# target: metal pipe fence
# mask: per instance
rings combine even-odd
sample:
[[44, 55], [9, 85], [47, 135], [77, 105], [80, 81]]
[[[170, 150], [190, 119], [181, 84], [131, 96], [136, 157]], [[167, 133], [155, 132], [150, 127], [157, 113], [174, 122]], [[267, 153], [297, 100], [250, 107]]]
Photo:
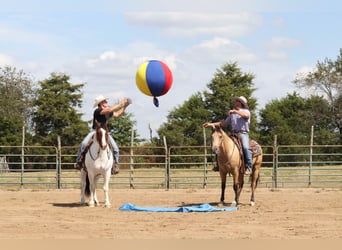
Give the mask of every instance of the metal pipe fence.
[[[170, 147], [136, 146], [128, 147], [120, 147], [120, 173], [112, 178], [110, 184], [111, 188], [161, 188], [166, 190], [181, 188], [220, 188], [220, 178], [218, 172], [211, 171], [216, 157], [211, 152], [210, 146], [186, 146]], [[263, 146], [263, 162], [261, 170], [259, 186], [268, 188], [289, 187], [342, 187], [342, 145], [282, 145], [280, 146]], [[43, 189], [52, 189], [80, 188], [80, 183], [79, 171], [73, 168], [76, 157], [77, 147], [7, 146], [0, 146], [0, 189], [18, 189], [22, 188]], [[232, 185], [232, 178], [228, 178], [227, 185]], [[248, 183], [248, 177], [245, 177], [245, 183]]]

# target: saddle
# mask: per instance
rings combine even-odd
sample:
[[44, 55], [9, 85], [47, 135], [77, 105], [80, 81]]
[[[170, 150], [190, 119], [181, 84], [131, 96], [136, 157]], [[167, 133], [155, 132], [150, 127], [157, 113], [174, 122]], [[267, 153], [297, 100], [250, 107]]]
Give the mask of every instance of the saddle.
[[[249, 150], [251, 151], [252, 157], [253, 158], [254, 158], [261, 154], [262, 152], [261, 146], [254, 140], [250, 139], [249, 144]], [[230, 135], [233, 140], [239, 149], [240, 155], [244, 156], [243, 155], [242, 144], [241, 139], [238, 133], [233, 133]]]
[[[81, 154], [80, 160], [79, 160], [81, 163], [82, 168], [86, 171], [87, 171], [85, 164], [85, 157], [88, 151], [94, 140], [94, 136], [93, 135], [86, 145]], [[111, 151], [113, 156], [114, 156], [114, 149], [110, 143], [109, 146], [109, 147]]]
[[[237, 146], [239, 150], [242, 166], [246, 166], [244, 156], [244, 153], [242, 149], [242, 144], [241, 139], [238, 133], [232, 133], [229, 135]], [[260, 145], [254, 140], [250, 139], [249, 144], [249, 150], [251, 151], [252, 157], [253, 158], [254, 158], [262, 154], [262, 149]], [[244, 168], [240, 168], [242, 169], [240, 170], [244, 172], [246, 167]]]

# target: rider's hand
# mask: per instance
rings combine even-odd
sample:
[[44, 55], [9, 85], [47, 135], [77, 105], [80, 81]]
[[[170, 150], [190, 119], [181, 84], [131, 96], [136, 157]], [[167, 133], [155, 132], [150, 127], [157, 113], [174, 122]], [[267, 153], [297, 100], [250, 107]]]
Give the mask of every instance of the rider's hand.
[[212, 124], [208, 122], [206, 122], [202, 125], [205, 129], [206, 128], [210, 126], [212, 126]]

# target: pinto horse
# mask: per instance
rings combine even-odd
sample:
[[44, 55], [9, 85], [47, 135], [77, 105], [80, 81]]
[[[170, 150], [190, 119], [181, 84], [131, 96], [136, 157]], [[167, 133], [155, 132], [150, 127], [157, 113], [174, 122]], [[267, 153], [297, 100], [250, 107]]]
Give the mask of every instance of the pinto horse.
[[[235, 193], [235, 198], [232, 203], [232, 206], [237, 206], [239, 203], [239, 199], [244, 183], [244, 173], [245, 168], [243, 162], [243, 156], [236, 142], [221, 129], [223, 128], [213, 128], [212, 137], [212, 148], [213, 152], [217, 155], [217, 162], [219, 166], [219, 171], [221, 179], [221, 193], [220, 204], [223, 205], [225, 197], [226, 179], [228, 173], [233, 176], [233, 189]], [[254, 192], [256, 188], [259, 177], [259, 173], [262, 161], [262, 154], [261, 147], [257, 144], [258, 148], [258, 153], [254, 155], [252, 151], [253, 161], [253, 170], [251, 174], [251, 188], [252, 192], [250, 201], [250, 205], [254, 206], [255, 203], [254, 198]]]
[[93, 207], [99, 205], [99, 202], [96, 195], [96, 188], [98, 179], [102, 175], [104, 179], [103, 187], [105, 200], [105, 207], [109, 207], [111, 206], [109, 198], [109, 183], [111, 176], [111, 170], [113, 163], [113, 157], [111, 149], [109, 143], [109, 137], [108, 132], [107, 125], [103, 129], [98, 122], [96, 124], [96, 131], [93, 137], [93, 141], [85, 157], [85, 168], [82, 168], [81, 173], [81, 204], [85, 204], [85, 197], [89, 197], [88, 206]]

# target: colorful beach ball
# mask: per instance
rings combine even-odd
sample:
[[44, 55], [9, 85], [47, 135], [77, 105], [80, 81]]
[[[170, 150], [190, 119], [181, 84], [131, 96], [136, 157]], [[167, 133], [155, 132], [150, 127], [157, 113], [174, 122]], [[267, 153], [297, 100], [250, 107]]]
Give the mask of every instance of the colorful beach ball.
[[160, 106], [157, 97], [164, 95], [168, 92], [172, 85], [173, 80], [172, 73], [167, 65], [161, 61], [157, 60], [149, 60], [140, 65], [137, 71], [136, 76], [136, 82], [137, 86], [142, 93], [149, 96], [153, 96], [153, 102], [156, 107]]

